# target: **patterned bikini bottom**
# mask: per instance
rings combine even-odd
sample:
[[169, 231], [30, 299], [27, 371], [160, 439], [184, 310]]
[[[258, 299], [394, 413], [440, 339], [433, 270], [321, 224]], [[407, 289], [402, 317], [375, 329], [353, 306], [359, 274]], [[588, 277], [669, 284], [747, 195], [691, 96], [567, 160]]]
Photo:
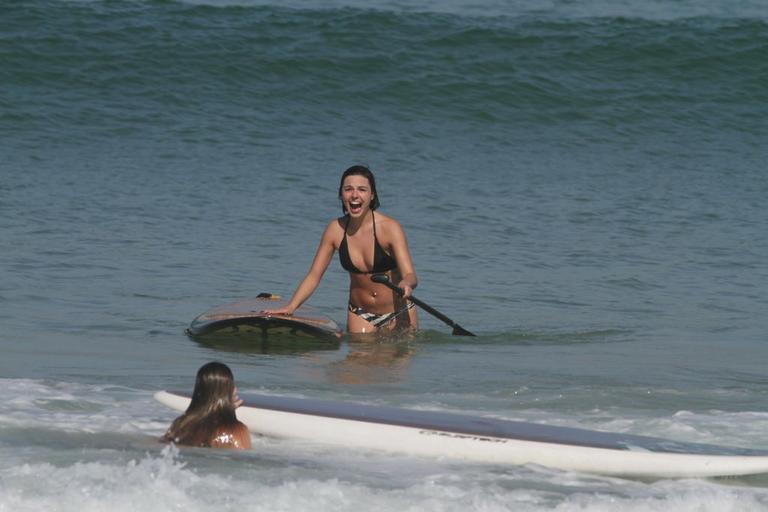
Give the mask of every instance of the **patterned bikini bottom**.
[[348, 310], [363, 319], [370, 323], [377, 328], [393, 320], [401, 314], [413, 308], [415, 304], [411, 302], [407, 302], [405, 306], [396, 311], [383, 314], [378, 314], [367, 312], [363, 308], [354, 306], [353, 304], [349, 303]]

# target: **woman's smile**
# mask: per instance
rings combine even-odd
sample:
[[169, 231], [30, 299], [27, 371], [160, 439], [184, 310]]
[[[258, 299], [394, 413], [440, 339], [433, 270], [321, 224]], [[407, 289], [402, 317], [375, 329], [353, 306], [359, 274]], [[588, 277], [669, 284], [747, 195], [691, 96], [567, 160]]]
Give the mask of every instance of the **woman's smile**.
[[362, 201], [358, 200], [353, 200], [348, 203], [348, 210], [349, 210], [351, 214], [358, 214], [362, 211], [363, 203]]

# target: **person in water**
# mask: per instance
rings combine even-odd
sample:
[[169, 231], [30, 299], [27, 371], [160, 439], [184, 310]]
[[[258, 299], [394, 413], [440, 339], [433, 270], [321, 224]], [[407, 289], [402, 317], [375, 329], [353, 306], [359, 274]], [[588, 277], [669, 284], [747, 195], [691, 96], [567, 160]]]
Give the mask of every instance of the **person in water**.
[[[395, 219], [380, 213], [374, 213], [380, 205], [374, 175], [366, 166], [357, 165], [349, 168], [342, 174], [338, 194], [344, 215], [331, 221], [324, 232], [309, 271], [285, 307], [264, 311], [269, 314], [291, 314], [313, 294], [332, 259], [334, 252], [338, 250], [341, 266], [350, 274], [350, 284], [347, 320], [347, 330], [352, 333], [369, 333], [386, 329], [416, 329], [418, 325], [417, 313], [413, 303], [407, 300], [411, 295], [418, 282], [405, 235], [401, 226]], [[373, 282], [370, 277], [374, 274], [384, 274], [404, 292], [401, 296], [383, 284]]]
[[251, 439], [247, 427], [237, 419], [235, 409], [243, 403], [238, 397], [233, 375], [229, 367], [219, 362], [211, 362], [204, 365], [198, 370], [191, 402], [185, 413], [174, 420], [162, 439], [167, 442], [198, 447], [246, 449], [251, 448]]

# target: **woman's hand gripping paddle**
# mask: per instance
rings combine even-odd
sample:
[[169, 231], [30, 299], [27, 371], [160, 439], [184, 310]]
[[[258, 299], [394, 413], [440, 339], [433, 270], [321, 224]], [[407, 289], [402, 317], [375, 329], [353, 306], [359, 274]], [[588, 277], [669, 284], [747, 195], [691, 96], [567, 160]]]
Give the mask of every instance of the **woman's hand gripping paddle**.
[[[474, 336], [476, 335], [463, 328], [449, 318], [417, 298], [412, 296], [408, 299], [432, 315], [453, 328], [452, 335], [470, 336]], [[391, 282], [386, 274], [375, 274], [371, 276], [371, 280], [376, 283], [383, 284], [390, 288], [402, 296], [403, 294], [403, 290]]]

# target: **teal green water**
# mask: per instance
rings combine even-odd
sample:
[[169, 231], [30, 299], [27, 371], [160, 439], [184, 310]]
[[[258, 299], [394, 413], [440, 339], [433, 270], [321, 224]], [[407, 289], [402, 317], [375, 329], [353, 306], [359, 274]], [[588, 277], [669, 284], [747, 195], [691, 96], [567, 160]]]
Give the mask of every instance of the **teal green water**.
[[[232, 365], [242, 390], [400, 405], [763, 449], [768, 447], [767, 317], [768, 197], [768, 11], [762, 2], [547, 2], [401, 3], [381, 1], [207, 2], [37, 1], [0, 5], [0, 383], [0, 510], [122, 509], [132, 502], [145, 509], [346, 509], [504, 510], [767, 510], [766, 479], [643, 483], [574, 475], [533, 468], [508, 468], [360, 453], [262, 438], [248, 455], [165, 451], [152, 442], [174, 416], [150, 398], [157, 388], [188, 388], [199, 365], [214, 358]], [[383, 211], [402, 221], [421, 281], [416, 295], [480, 336], [457, 339], [441, 322], [422, 313], [423, 332], [414, 340], [366, 345], [344, 342], [339, 349], [288, 353], [199, 345], [182, 334], [193, 317], [213, 306], [266, 291], [288, 295], [307, 270], [324, 225], [341, 211], [335, 195], [342, 169], [359, 162], [370, 164], [377, 175]], [[348, 279], [335, 261], [310, 303], [340, 322], [344, 319]]]

